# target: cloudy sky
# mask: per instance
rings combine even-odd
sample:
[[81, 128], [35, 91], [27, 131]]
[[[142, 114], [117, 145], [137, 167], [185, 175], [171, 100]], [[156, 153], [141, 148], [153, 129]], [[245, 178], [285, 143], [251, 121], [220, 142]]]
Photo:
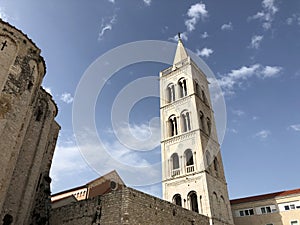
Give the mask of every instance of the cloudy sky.
[[[43, 85], [53, 96], [59, 107], [58, 121], [62, 126], [52, 166], [51, 174], [53, 178], [52, 193], [83, 184], [113, 169], [117, 169], [128, 185], [161, 197], [160, 170], [159, 125], [158, 72], [169, 66], [167, 62], [138, 62], [115, 71], [110, 77], [100, 68], [109, 67], [123, 60], [131, 57], [134, 47], [124, 55], [124, 51], [105, 61], [97, 61], [101, 66], [96, 70], [98, 74], [93, 85], [80, 89], [84, 77], [89, 75], [88, 68], [95, 66], [93, 62], [120, 45], [137, 41], [150, 40], [168, 41], [175, 44], [177, 32], [182, 32], [182, 38], [186, 47], [202, 58], [214, 73], [224, 96], [227, 113], [227, 123], [225, 135], [221, 148], [230, 197], [234, 198], [300, 187], [299, 171], [300, 121], [300, 61], [300, 0], [259, 0], [245, 1], [229, 0], [225, 2], [212, 1], [106, 0], [77, 1], [65, 0], [40, 1], [36, 0], [1, 0], [0, 5], [0, 17], [23, 31], [42, 49], [42, 55], [46, 60], [47, 72]], [[88, 112], [92, 112], [95, 131], [88, 126], [77, 133], [73, 131], [74, 123], [88, 124]], [[133, 95], [144, 97], [133, 104], [128, 100]], [[97, 96], [89, 96], [89, 90], [98, 86]], [[90, 99], [95, 99], [95, 105], [84, 104]], [[174, 49], [168, 53], [171, 58], [174, 54]], [[129, 113], [124, 109], [129, 107]], [[74, 113], [72, 106], [77, 109]], [[155, 78], [147, 80], [151, 76]]]

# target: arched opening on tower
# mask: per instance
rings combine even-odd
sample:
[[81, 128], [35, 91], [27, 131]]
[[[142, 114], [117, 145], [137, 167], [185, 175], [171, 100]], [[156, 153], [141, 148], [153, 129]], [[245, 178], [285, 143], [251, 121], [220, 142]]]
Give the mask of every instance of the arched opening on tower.
[[219, 175], [219, 167], [218, 163], [219, 165], [217, 158], [215, 157], [213, 162], [214, 166], [214, 170], [217, 178]]
[[194, 172], [194, 163], [193, 154], [191, 149], [187, 149], [185, 152], [186, 166], [186, 172], [189, 173]]
[[170, 137], [174, 136], [178, 134], [177, 121], [176, 117], [177, 116], [173, 115], [171, 116], [170, 116], [168, 121], [169, 125], [169, 135]]
[[175, 101], [175, 88], [174, 83], [173, 85], [172, 83], [168, 85], [167, 90], [167, 100], [169, 103]]
[[188, 197], [190, 204], [190, 210], [191, 210], [195, 212], [199, 213], [198, 204], [197, 195], [195, 191], [191, 191], [190, 193], [189, 191]]
[[207, 117], [207, 127], [208, 131], [207, 129], [207, 134], [210, 135], [211, 133], [211, 122], [209, 117]]
[[202, 131], [204, 131], [204, 115], [202, 111], [200, 111], [199, 114], [199, 126]]
[[180, 175], [180, 169], [179, 162], [179, 158], [177, 153], [173, 153], [171, 157], [172, 165], [172, 176], [175, 176]]
[[179, 91], [180, 97], [188, 96], [187, 95], [187, 86], [186, 79], [182, 78], [178, 81]]
[[173, 204], [175, 204], [179, 206], [182, 206], [182, 199], [180, 194], [175, 194], [173, 197]]
[[190, 113], [186, 111], [185, 111], [181, 113], [181, 120], [182, 128], [182, 132], [186, 132], [190, 130], [191, 130], [190, 115]]

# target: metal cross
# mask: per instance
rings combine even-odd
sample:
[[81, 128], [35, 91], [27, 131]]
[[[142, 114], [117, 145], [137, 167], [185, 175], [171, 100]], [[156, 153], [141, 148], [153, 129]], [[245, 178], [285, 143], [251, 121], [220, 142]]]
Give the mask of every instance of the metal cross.
[[1, 51], [3, 51], [6, 46], [7, 48], [7, 41], [5, 39], [5, 41], [0, 44], [2, 44]]
[[181, 34], [182, 33], [178, 32], [178, 38], [181, 39]]

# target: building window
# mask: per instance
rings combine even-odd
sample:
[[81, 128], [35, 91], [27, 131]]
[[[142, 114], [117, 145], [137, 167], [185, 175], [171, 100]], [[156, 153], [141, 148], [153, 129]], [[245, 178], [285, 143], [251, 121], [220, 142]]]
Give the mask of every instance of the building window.
[[180, 175], [179, 159], [178, 155], [177, 153], [173, 153], [171, 157], [172, 165], [172, 176], [175, 176]]
[[193, 154], [191, 150], [189, 149], [188, 148], [185, 152], [186, 164], [186, 172], [189, 173], [194, 172], [194, 165]]
[[13, 217], [9, 214], [6, 214], [3, 219], [3, 225], [11, 225], [13, 221]]
[[202, 89], [201, 94], [201, 98], [204, 103], [208, 103], [207, 102], [206, 96], [204, 91]]
[[218, 170], [219, 172], [219, 167], [217, 158], [214, 158], [213, 165], [214, 163], [214, 168], [216, 176], [218, 177], [219, 175]]
[[293, 225], [299, 225], [298, 220], [293, 220], [293, 222], [292, 220], [290, 224]]
[[177, 125], [177, 121], [176, 116], [172, 115], [174, 116], [169, 117], [168, 124], [169, 122], [169, 133], [171, 137], [177, 135], [178, 133]]
[[244, 216], [249, 216], [254, 215], [254, 211], [251, 207], [250, 209], [239, 210], [239, 216], [243, 217]]
[[261, 208], [261, 213], [264, 214], [271, 213], [272, 211], [270, 206], [265, 206], [267, 207], [261, 207], [260, 210]]
[[179, 194], [175, 194], [173, 198], [173, 204], [175, 204], [181, 206], [182, 206], [182, 202], [181, 195]]
[[182, 78], [178, 81], [179, 91], [180, 97], [188, 96], [187, 95], [187, 88], [186, 79]]
[[207, 116], [207, 126], [208, 132], [207, 132], [209, 136], [211, 133], [211, 122], [209, 118]]
[[169, 84], [167, 88], [167, 98], [168, 102], [171, 102], [175, 101], [175, 88], [174, 84]]
[[190, 202], [190, 209], [193, 211], [198, 213], [199, 212], [198, 207], [197, 195], [195, 191], [191, 191], [188, 195], [188, 198]]
[[183, 132], [187, 132], [187, 131], [191, 130], [190, 119], [190, 113], [186, 111], [182, 113], [181, 114], [182, 126], [182, 130]]
[[300, 201], [293, 201], [295, 202], [283, 203], [279, 204], [278, 206], [280, 210], [280, 211], [284, 211], [293, 210], [300, 209]]
[[202, 111], [200, 111], [199, 114], [199, 126], [202, 131], [204, 131], [204, 115]]
[[206, 154], [206, 163], [207, 163], [206, 167], [208, 168], [210, 166], [211, 162], [211, 156], [209, 151], [207, 149], [205, 156]]
[[195, 85], [195, 94], [199, 96], [200, 96], [201, 93], [199, 85], [197, 81], [194, 81]]

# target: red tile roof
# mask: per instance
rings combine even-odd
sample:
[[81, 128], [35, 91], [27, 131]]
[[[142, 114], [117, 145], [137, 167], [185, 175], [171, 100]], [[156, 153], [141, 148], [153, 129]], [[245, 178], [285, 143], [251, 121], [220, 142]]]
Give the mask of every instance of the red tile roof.
[[249, 202], [270, 199], [277, 197], [286, 196], [296, 194], [300, 194], [300, 187], [299, 189], [295, 189], [286, 191], [282, 191], [273, 193], [265, 194], [261, 195], [253, 196], [242, 198], [230, 200], [231, 205], [236, 204]]

